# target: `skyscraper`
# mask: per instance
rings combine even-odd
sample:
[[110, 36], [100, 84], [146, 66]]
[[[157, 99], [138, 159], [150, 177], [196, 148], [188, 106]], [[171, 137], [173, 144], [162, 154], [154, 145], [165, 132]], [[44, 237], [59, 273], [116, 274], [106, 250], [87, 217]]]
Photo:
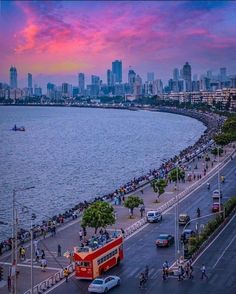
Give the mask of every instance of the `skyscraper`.
[[33, 88], [32, 78], [32, 74], [30, 73], [28, 73], [28, 88], [31, 89]]
[[154, 80], [154, 72], [148, 72], [147, 75], [147, 81], [149, 82], [153, 82]]
[[10, 87], [13, 88], [17, 88], [17, 72], [16, 67], [11, 66], [10, 71]]
[[180, 77], [179, 70], [180, 69], [176, 68], [173, 70], [173, 79], [174, 81], [178, 81]]
[[28, 83], [27, 94], [28, 96], [32, 96], [33, 94], [33, 87], [32, 74], [30, 73], [29, 72], [27, 76], [28, 78]]
[[116, 60], [112, 62], [112, 72], [114, 76], [114, 82], [122, 83], [122, 61], [120, 60]]
[[133, 93], [134, 89], [134, 85], [136, 76], [136, 74], [130, 67], [128, 74], [128, 83], [130, 86], [131, 93]]
[[109, 87], [114, 85], [114, 77], [113, 73], [109, 68], [107, 71], [107, 84]]
[[220, 68], [220, 81], [225, 81], [226, 79], [226, 74], [227, 76], [226, 72], [226, 68], [224, 67], [225, 68]]
[[186, 92], [188, 92], [192, 90], [191, 87], [192, 89], [191, 85], [192, 87], [191, 82], [191, 67], [187, 61], [186, 63], [183, 67], [183, 78], [185, 82], [186, 86]]
[[79, 92], [80, 94], [84, 94], [85, 88], [85, 77], [84, 73], [79, 73], [78, 76], [78, 82]]

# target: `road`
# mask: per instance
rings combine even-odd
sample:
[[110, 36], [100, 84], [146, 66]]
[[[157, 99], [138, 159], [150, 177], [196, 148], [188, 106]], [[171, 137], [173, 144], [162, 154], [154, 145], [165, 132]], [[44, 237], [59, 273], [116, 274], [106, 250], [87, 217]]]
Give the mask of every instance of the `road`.
[[[214, 285], [214, 280], [218, 281], [215, 293], [218, 293], [218, 288], [223, 286], [229, 287], [231, 282], [236, 282], [229, 278], [227, 284], [225, 284], [226, 275], [221, 275], [222, 269], [219, 268], [223, 259], [220, 260], [210, 275], [209, 282], [200, 281], [196, 272], [196, 278], [192, 281], [188, 281], [178, 282], [175, 278], [171, 278], [166, 282], [161, 281], [161, 266], [166, 259], [170, 264], [174, 262], [176, 257], [176, 245], [169, 248], [156, 248], [155, 241], [160, 233], [169, 233], [175, 235], [175, 217], [174, 219], [175, 208], [173, 208], [163, 216], [163, 221], [159, 224], [150, 224], [141, 231], [125, 242], [124, 249], [125, 257], [119, 266], [112, 269], [106, 274], [117, 275], [121, 277], [122, 284], [119, 288], [112, 290], [112, 293], [137, 293], [141, 292], [154, 293], [170, 290], [178, 291], [178, 293], [193, 293], [196, 291], [206, 293], [211, 290]], [[200, 187], [179, 203], [179, 213], [184, 212], [188, 213], [192, 219], [196, 217], [196, 210], [198, 206], [201, 210], [201, 215], [205, 215], [211, 213], [211, 209], [212, 199], [211, 195], [213, 190], [217, 188], [217, 175], [209, 180], [212, 189], [208, 191], [205, 184]], [[231, 196], [236, 194], [235, 167], [236, 157], [220, 172], [226, 177], [226, 182], [222, 184], [223, 198], [223, 202], [230, 198]], [[77, 281], [72, 277], [68, 283], [63, 282], [57, 287], [49, 292], [53, 294], [72, 293], [88, 293], [87, 289], [89, 282], [85, 281]], [[210, 251], [210, 249], [202, 256], [196, 264], [196, 268], [203, 262], [212, 266], [208, 261], [216, 261], [219, 256], [219, 252], [222, 252], [228, 244], [225, 238], [221, 237], [219, 245], [219, 249]], [[150, 278], [147, 290], [139, 290], [138, 285], [138, 275], [143, 271], [146, 264], [149, 264], [150, 274]], [[236, 256], [229, 258], [230, 266], [227, 276], [230, 277], [236, 267]], [[236, 231], [235, 220], [231, 225], [234, 230], [230, 228], [224, 231], [224, 235], [228, 233], [230, 239]], [[235, 248], [235, 239], [228, 249]], [[229, 288], [227, 294], [235, 292]], [[192, 223], [193, 229], [196, 223]], [[179, 232], [181, 235], [181, 227]], [[228, 251], [226, 255], [228, 258]]]

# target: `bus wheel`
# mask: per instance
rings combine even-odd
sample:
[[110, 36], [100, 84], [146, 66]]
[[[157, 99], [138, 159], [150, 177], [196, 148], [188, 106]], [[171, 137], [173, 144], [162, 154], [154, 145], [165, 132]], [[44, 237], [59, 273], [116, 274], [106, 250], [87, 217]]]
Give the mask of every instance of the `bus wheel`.
[[117, 261], [117, 265], [121, 264], [120, 263], [120, 258], [118, 257]]

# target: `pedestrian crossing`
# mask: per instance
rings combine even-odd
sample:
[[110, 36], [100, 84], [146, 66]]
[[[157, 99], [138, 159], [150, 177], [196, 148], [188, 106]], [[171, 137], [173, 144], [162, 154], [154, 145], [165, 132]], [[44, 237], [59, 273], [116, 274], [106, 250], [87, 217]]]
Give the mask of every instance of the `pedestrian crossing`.
[[[136, 267], [132, 269], [133, 270], [127, 269], [123, 270], [121, 274], [120, 273], [121, 278], [122, 276], [126, 278], [135, 279], [139, 279], [140, 273], [145, 271], [143, 267]], [[148, 279], [150, 280], [160, 278], [161, 276], [161, 270], [153, 267], [149, 269]]]

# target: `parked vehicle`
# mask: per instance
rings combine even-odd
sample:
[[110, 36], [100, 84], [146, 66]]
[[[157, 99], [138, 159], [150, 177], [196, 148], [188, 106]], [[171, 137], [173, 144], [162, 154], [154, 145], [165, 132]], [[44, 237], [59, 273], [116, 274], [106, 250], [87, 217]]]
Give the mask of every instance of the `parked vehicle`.
[[162, 221], [162, 214], [160, 212], [156, 211], [148, 211], [147, 214], [147, 221], [150, 222], [158, 222]]
[[173, 236], [169, 234], [160, 234], [157, 240], [156, 241], [156, 246], [159, 247], [168, 247], [174, 243], [174, 236]]
[[217, 189], [218, 190], [214, 190], [212, 196], [212, 198], [213, 202], [212, 207], [211, 209], [213, 213], [215, 212], [219, 212], [220, 210], [220, 206], [222, 211], [223, 204], [222, 206], [221, 200], [222, 202], [221, 198], [222, 200], [222, 191]]
[[217, 203], [213, 203], [212, 206], [212, 212], [215, 213], [220, 211], [220, 207], [221, 207], [221, 211], [223, 211], [223, 204]]
[[179, 225], [186, 225], [190, 220], [190, 218], [188, 214], [184, 213], [183, 213], [179, 215], [179, 221], [178, 219]]
[[92, 282], [89, 286], [88, 289], [89, 292], [98, 293], [106, 293], [111, 289], [116, 286], [119, 286], [120, 284], [120, 278], [117, 276], [107, 276], [109, 277], [101, 278], [97, 278], [94, 280]]
[[185, 229], [181, 235], [181, 241], [185, 242], [189, 242], [188, 241], [190, 237], [195, 237], [196, 235], [196, 233], [191, 229]]

